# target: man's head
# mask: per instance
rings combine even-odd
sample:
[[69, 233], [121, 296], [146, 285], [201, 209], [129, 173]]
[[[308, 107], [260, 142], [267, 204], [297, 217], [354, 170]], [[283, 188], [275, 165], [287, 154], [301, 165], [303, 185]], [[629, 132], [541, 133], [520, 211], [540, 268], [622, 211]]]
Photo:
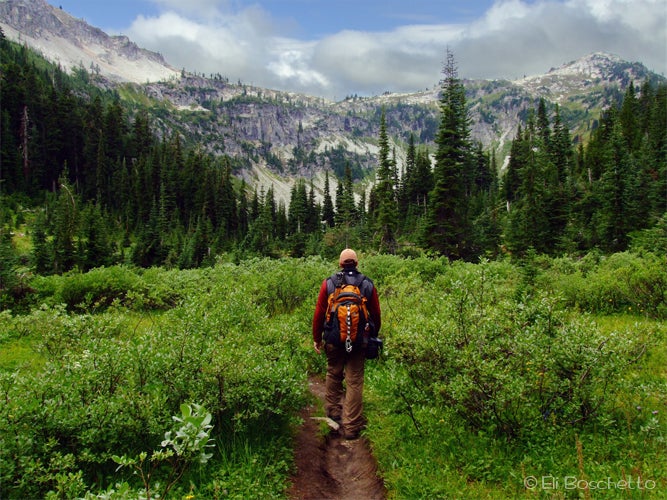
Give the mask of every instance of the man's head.
[[347, 248], [341, 252], [339, 260], [339, 264], [341, 268], [357, 267], [358, 261], [357, 256], [354, 250]]

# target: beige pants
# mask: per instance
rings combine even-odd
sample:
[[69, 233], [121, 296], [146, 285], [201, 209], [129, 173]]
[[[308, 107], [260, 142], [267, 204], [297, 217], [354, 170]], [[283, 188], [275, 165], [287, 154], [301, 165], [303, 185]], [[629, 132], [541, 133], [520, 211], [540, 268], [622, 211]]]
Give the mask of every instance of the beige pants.
[[365, 354], [363, 348], [355, 346], [351, 353], [347, 353], [344, 347], [334, 346], [326, 343], [325, 348], [327, 359], [326, 392], [325, 399], [325, 410], [328, 417], [335, 419], [341, 419], [342, 429], [345, 434], [354, 434], [359, 432], [364, 424], [362, 395], [363, 391]]

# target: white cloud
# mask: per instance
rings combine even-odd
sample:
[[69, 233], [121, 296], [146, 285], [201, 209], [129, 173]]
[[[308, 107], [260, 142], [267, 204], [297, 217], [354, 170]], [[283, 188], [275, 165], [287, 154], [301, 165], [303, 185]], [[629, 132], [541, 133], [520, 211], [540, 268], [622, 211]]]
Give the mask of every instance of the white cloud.
[[222, 12], [220, 11], [229, 10], [229, 0], [152, 0], [153, 3], [168, 11], [174, 11], [204, 19], [217, 16]]
[[207, 74], [216, 73], [235, 79], [240, 79], [248, 83], [252, 82], [266, 84], [271, 81], [262, 77], [268, 62], [265, 47], [271, 47], [272, 35], [267, 15], [257, 8], [249, 8], [235, 15], [224, 16], [218, 12], [210, 22], [197, 21], [172, 11], [164, 13], [157, 17], [140, 17], [135, 20], [129, 30], [129, 36], [139, 45], [160, 52], [170, 64], [176, 67]]
[[298, 91], [339, 99], [352, 94], [377, 94], [387, 91], [411, 91], [431, 87], [439, 81], [446, 48], [450, 47], [454, 52], [461, 78], [518, 78], [524, 75], [545, 72], [550, 68], [596, 51], [612, 52], [628, 60], [643, 62], [651, 69], [664, 74], [667, 68], [667, 18], [664, 0], [541, 0], [531, 3], [520, 0], [499, 0], [478, 20], [468, 25], [408, 25], [386, 32], [342, 31], [315, 41], [304, 41], [285, 36], [283, 27], [260, 7], [255, 6], [234, 12], [229, 0], [153, 0], [169, 10], [156, 17], [139, 17], [127, 33], [140, 45], [159, 52], [175, 67], [207, 74], [214, 73], [266, 87]]
[[353, 31], [344, 31], [321, 40], [314, 49], [313, 65], [320, 71], [331, 75], [338, 98], [353, 94], [376, 94], [385, 91], [412, 91], [430, 87], [438, 81], [446, 45], [457, 36], [459, 30], [444, 26], [408, 26], [390, 32], [372, 33]]
[[[654, 71], [665, 72], [667, 61], [667, 22], [664, 2], [651, 0], [569, 0], [563, 3], [554, 1], [543, 1], [529, 6], [518, 0], [499, 2], [487, 12], [485, 17], [470, 27], [470, 36], [465, 36], [454, 49], [460, 63], [460, 70], [465, 76], [491, 78], [514, 78], [527, 74], [539, 73], [592, 52], [601, 51], [611, 52], [631, 61], [641, 61]], [[513, 11], [515, 15], [508, 15], [508, 11]]]
[[301, 43], [286, 39], [275, 39], [271, 51], [271, 59], [267, 65], [267, 69], [278, 78], [284, 87], [297, 89], [308, 88], [319, 88], [325, 90], [330, 87], [330, 82], [326, 75], [313, 67], [312, 62], [312, 55], [313, 43]]

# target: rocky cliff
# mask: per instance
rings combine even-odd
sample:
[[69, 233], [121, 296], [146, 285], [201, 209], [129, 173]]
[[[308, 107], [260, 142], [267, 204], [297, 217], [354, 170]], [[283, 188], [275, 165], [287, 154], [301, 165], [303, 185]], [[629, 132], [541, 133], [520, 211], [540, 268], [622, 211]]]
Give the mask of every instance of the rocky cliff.
[[[160, 55], [140, 48], [125, 37], [110, 36], [42, 0], [0, 0], [0, 26], [7, 37], [26, 44], [67, 69], [81, 67], [92, 73], [101, 84], [115, 86], [125, 99], [148, 106], [154, 128], [159, 134], [168, 135], [179, 132], [187, 142], [198, 143], [214, 154], [226, 154], [239, 160], [238, 174], [259, 185], [273, 184], [278, 197], [287, 198], [292, 180], [298, 176], [307, 176], [320, 185], [324, 170], [328, 169], [341, 176], [346, 165], [351, 168], [356, 179], [371, 179], [376, 162], [378, 133], [381, 110], [385, 108], [388, 130], [399, 166], [403, 163], [406, 141], [412, 133], [418, 145], [432, 145], [438, 126], [438, 85], [429, 90], [407, 94], [392, 94], [363, 98], [356, 97], [334, 102], [316, 97], [231, 83], [221, 75], [211, 78], [182, 73], [169, 66]], [[596, 53], [552, 69], [541, 75], [528, 76], [516, 81], [464, 81], [470, 112], [471, 138], [496, 153], [500, 166], [506, 158], [511, 141], [530, 110], [543, 98], [551, 110], [558, 104], [562, 120], [570, 129], [575, 141], [585, 140], [603, 109], [619, 100], [630, 82], [639, 84], [646, 80], [665, 82], [665, 78], [650, 72], [642, 64], [624, 61], [611, 54]]]

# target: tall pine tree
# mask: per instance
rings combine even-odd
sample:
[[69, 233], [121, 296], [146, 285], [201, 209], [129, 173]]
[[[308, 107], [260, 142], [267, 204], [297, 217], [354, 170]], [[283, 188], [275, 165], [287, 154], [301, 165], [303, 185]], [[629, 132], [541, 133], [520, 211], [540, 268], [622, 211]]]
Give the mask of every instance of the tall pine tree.
[[396, 230], [398, 223], [398, 210], [395, 189], [395, 170], [394, 163], [389, 156], [389, 144], [386, 126], [385, 110], [383, 109], [381, 115], [379, 142], [379, 162], [377, 174], [377, 182], [374, 188], [377, 206], [374, 218], [380, 251], [394, 253], [396, 249]]
[[466, 196], [466, 169], [470, 168], [469, 118], [466, 106], [465, 89], [459, 77], [453, 53], [447, 49], [440, 101], [440, 123], [436, 139], [437, 150], [434, 172], [434, 187], [429, 196], [429, 210], [424, 228], [423, 241], [425, 245], [452, 259], [468, 258], [470, 243], [468, 239], [470, 235], [468, 217], [468, 200]]

